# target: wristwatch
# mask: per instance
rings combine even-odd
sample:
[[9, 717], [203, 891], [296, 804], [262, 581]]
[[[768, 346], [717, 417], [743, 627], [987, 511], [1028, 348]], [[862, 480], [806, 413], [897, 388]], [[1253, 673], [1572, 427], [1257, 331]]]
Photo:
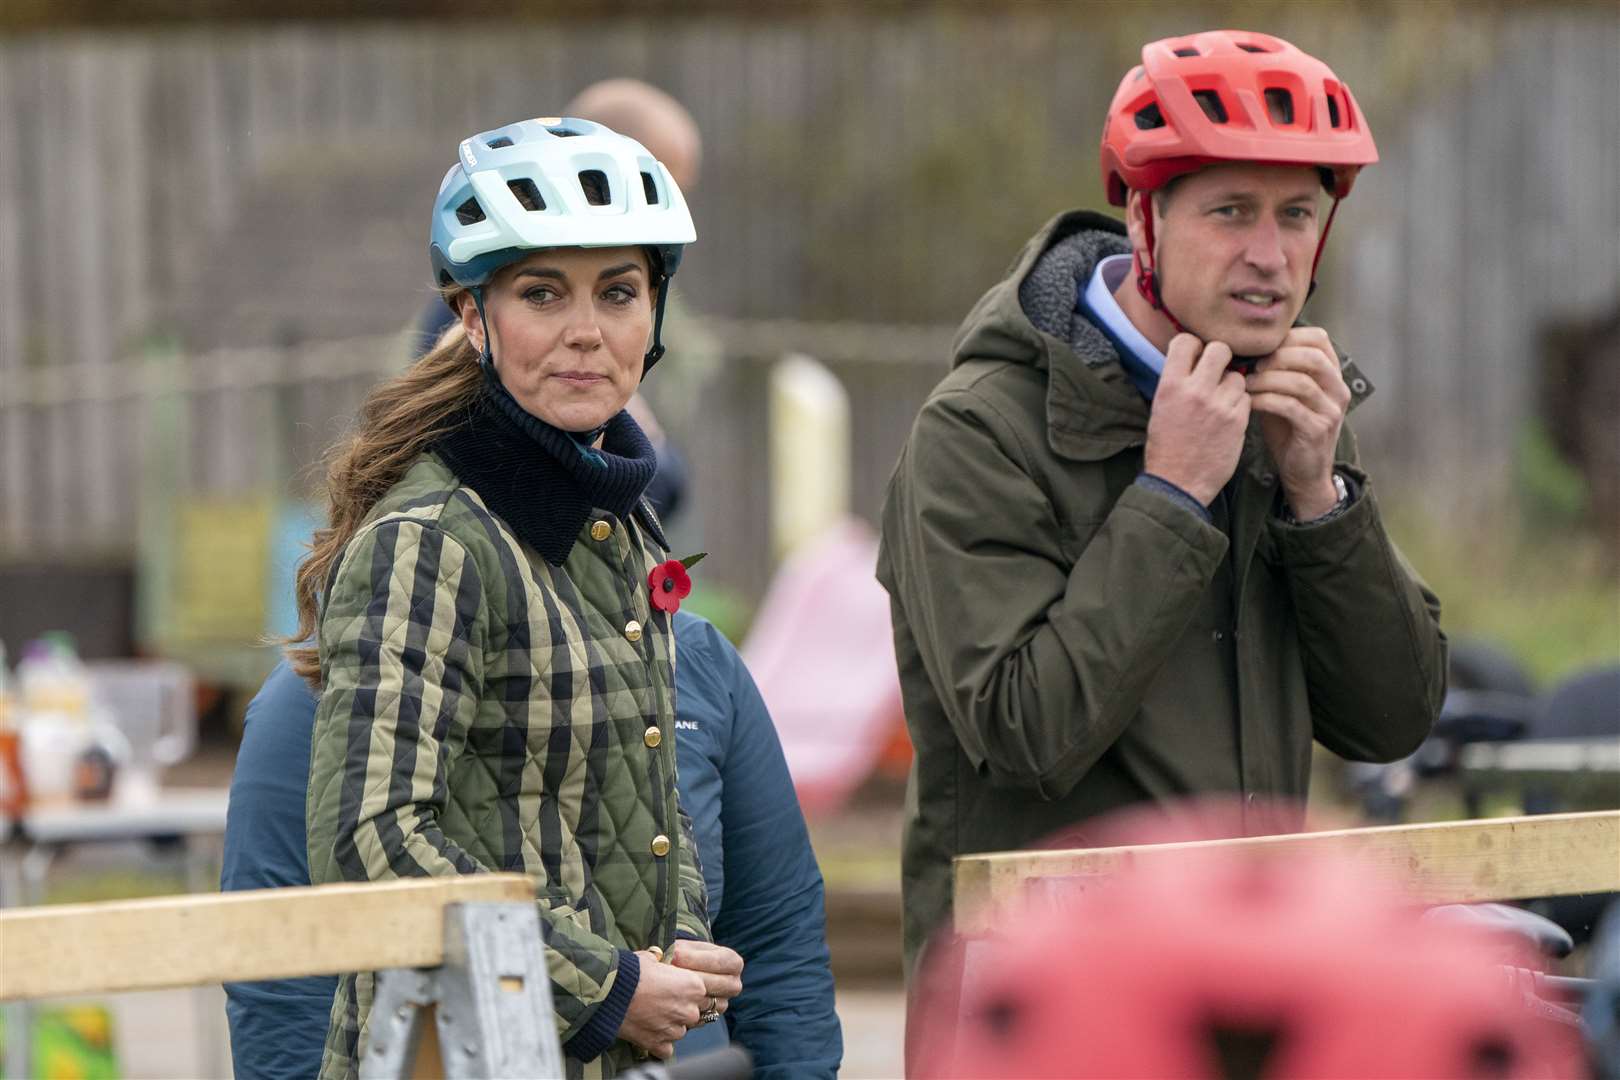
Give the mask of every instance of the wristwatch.
[[1295, 525], [1308, 526], [1324, 523], [1342, 514], [1352, 502], [1352, 494], [1348, 481], [1336, 468], [1331, 477], [1337, 496], [1337, 503], [1325, 513], [1306, 521], [1300, 521], [1295, 515], [1291, 507], [1284, 499], [1282, 517], [1286, 523]]

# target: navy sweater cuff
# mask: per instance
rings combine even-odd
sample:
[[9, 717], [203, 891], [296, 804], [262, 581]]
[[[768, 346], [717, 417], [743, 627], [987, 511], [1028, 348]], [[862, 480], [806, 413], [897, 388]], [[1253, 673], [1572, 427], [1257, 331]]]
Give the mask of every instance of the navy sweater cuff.
[[607, 996], [598, 1006], [590, 1019], [563, 1047], [567, 1055], [582, 1062], [588, 1062], [596, 1058], [614, 1042], [639, 982], [640, 959], [630, 950], [619, 950], [617, 976]]
[[1135, 483], [1149, 490], [1156, 491], [1187, 507], [1197, 514], [1207, 523], [1212, 523], [1213, 519], [1209, 509], [1195, 497], [1177, 485], [1153, 474], [1144, 472], [1136, 476]]

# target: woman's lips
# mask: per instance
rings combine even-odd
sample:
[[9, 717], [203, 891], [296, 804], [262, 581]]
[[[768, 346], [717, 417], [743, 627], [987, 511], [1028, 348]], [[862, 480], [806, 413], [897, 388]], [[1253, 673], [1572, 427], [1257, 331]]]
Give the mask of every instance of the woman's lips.
[[575, 385], [586, 386], [607, 381], [607, 377], [601, 374], [588, 372], [570, 372], [558, 372], [553, 377]]

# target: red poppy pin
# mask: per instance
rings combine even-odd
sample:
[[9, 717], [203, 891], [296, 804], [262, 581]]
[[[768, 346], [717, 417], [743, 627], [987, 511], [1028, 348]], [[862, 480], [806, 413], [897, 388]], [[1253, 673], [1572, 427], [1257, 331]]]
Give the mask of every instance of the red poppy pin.
[[677, 612], [681, 601], [691, 593], [691, 581], [688, 571], [706, 556], [706, 552], [701, 552], [683, 559], [665, 561], [650, 572], [648, 580], [651, 592], [651, 603], [656, 608], [670, 614]]

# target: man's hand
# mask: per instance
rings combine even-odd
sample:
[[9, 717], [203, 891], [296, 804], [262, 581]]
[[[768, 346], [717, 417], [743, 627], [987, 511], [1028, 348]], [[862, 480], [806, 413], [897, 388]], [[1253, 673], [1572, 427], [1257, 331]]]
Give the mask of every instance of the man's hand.
[[1144, 457], [1145, 471], [1179, 487], [1208, 507], [1233, 474], [1240, 456], [1251, 406], [1242, 375], [1226, 371], [1233, 354], [1226, 344], [1215, 341], [1205, 345], [1193, 335], [1182, 332], [1170, 342], [1163, 371], [1152, 403]]
[[1339, 500], [1332, 480], [1335, 450], [1351, 395], [1341, 373], [1339, 361], [1325, 331], [1315, 327], [1292, 328], [1277, 351], [1261, 360], [1246, 381], [1252, 409], [1261, 414], [1261, 432], [1277, 466], [1285, 497], [1297, 521], [1309, 521], [1330, 512]]
[[650, 952], [638, 950], [640, 977], [618, 1033], [620, 1037], [656, 1058], [667, 1059], [673, 1054], [673, 1044], [691, 1028], [697, 1026], [709, 996], [703, 977], [694, 972], [662, 963]]
[[711, 943], [687, 939], [678, 939], [669, 954], [671, 964], [696, 973], [702, 978], [709, 1001], [704, 1004], [720, 1013], [725, 1013], [730, 1000], [742, 992], [741, 976], [744, 966], [743, 958], [732, 949]]

